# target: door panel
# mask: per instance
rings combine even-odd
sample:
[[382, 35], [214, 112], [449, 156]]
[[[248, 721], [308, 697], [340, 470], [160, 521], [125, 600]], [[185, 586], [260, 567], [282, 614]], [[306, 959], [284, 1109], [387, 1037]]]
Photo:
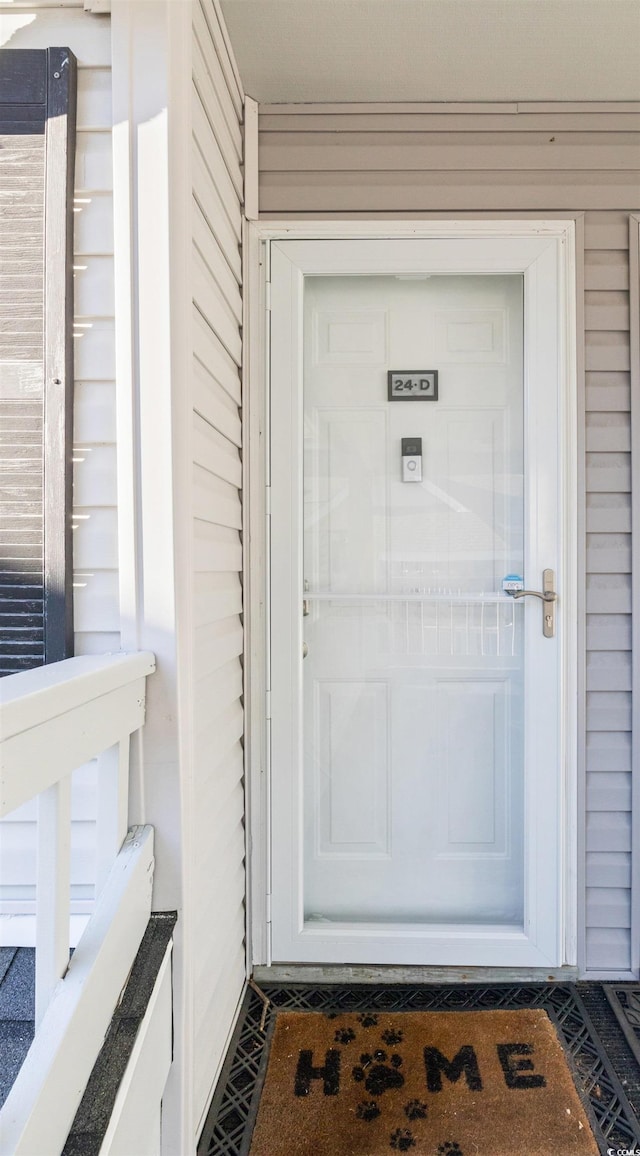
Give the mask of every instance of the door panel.
[[[523, 925], [523, 817], [522, 770], [523, 607], [501, 592], [504, 575], [523, 571], [523, 448], [522, 277], [503, 277], [444, 277], [405, 281], [394, 277], [306, 278], [304, 315], [304, 576], [308, 615], [303, 627], [309, 654], [303, 665], [305, 862], [304, 909], [306, 921], [458, 921]], [[435, 402], [386, 400], [387, 369], [406, 365], [440, 370], [440, 395]], [[423, 480], [418, 485], [401, 480], [401, 437], [422, 438]]]
[[[282, 961], [528, 966], [556, 966], [563, 961], [563, 738], [570, 735], [562, 698], [571, 624], [562, 616], [565, 575], [563, 442], [570, 402], [560, 329], [566, 303], [559, 275], [559, 241], [547, 236], [397, 241], [283, 241], [271, 246], [271, 670], [272, 958]], [[554, 570], [559, 593], [556, 637], [543, 638], [540, 600], [513, 600], [503, 591], [503, 579], [514, 574], [539, 590], [544, 567]], [[438, 371], [438, 400], [388, 400], [389, 371]], [[402, 439], [422, 440], [422, 478], [414, 483], [401, 463]]]

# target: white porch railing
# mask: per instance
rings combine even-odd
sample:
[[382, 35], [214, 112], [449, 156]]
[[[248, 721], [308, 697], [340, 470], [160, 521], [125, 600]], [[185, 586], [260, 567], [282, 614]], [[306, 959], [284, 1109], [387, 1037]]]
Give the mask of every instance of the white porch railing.
[[[130, 735], [144, 725], [146, 676], [155, 670], [154, 655], [145, 653], [79, 657], [7, 677], [0, 682], [0, 818], [38, 795], [38, 860], [36, 906], [36, 1036], [0, 1116], [0, 1154], [60, 1153], [150, 917], [153, 868], [153, 828], [127, 828]], [[71, 802], [71, 774], [76, 768], [98, 757], [97, 865], [96, 907], [69, 962]]]

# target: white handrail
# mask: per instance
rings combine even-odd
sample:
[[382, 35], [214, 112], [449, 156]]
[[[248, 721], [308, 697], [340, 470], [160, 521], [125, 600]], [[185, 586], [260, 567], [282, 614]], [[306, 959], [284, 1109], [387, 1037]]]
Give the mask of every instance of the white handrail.
[[[148, 652], [78, 657], [8, 676], [0, 681], [0, 818], [35, 797], [69, 773], [140, 727], [144, 722], [145, 677], [156, 669], [154, 656]], [[139, 694], [132, 693], [136, 683]]]
[[78, 766], [98, 757], [97, 895], [103, 887], [127, 832], [128, 760], [130, 735], [144, 724], [147, 675], [155, 671], [155, 657], [146, 651], [141, 653], [78, 657], [10, 676], [0, 681], [0, 818], [34, 797], [39, 797], [36, 938], [36, 1026], [40, 1023], [58, 982], [67, 969], [69, 959], [71, 774]]
[[[128, 775], [130, 735], [144, 725], [147, 676], [156, 669], [152, 653], [141, 653], [78, 657], [10, 676], [0, 681], [0, 817], [38, 796], [38, 860], [36, 904], [36, 1038], [2, 1112], [1, 1152], [32, 1152], [51, 1128], [52, 1095], [56, 1098], [56, 1125], [62, 1145], [103, 1039], [119, 993], [132, 964], [149, 917], [153, 868], [153, 829], [140, 827], [128, 833]], [[71, 772], [95, 757], [98, 761], [96, 910], [69, 963], [71, 798]], [[78, 1070], [63, 1093], [56, 1074], [61, 1063], [67, 1075], [71, 1056], [76, 1056]]]

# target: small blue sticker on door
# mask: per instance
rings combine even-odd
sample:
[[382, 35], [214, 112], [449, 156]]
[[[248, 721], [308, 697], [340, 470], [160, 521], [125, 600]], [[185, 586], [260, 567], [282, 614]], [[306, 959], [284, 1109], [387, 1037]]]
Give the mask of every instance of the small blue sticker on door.
[[515, 574], [507, 574], [502, 581], [502, 588], [504, 592], [511, 593], [525, 589], [524, 588], [524, 581], [522, 576]]

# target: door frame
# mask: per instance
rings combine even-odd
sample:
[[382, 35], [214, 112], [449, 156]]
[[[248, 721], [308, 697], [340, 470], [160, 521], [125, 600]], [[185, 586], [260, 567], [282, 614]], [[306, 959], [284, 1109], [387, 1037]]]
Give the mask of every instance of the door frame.
[[580, 745], [578, 724], [583, 718], [584, 678], [582, 664], [584, 603], [578, 580], [579, 542], [582, 538], [582, 475], [578, 460], [580, 441], [578, 382], [580, 359], [576, 278], [578, 273], [576, 235], [583, 223], [577, 214], [555, 219], [516, 219], [365, 221], [296, 220], [246, 224], [244, 242], [245, 310], [244, 445], [245, 539], [245, 667], [248, 891], [247, 918], [249, 968], [271, 966], [271, 786], [269, 586], [268, 559], [270, 526], [269, 375], [270, 242], [280, 240], [352, 240], [356, 239], [549, 237], [557, 239], [559, 292], [561, 301], [560, 348], [565, 393], [563, 410], [564, 466], [563, 493], [565, 600], [579, 611], [568, 617], [563, 666], [564, 704], [562, 806], [560, 837], [563, 964], [575, 968], [579, 954], [579, 934], [584, 916], [578, 897], [583, 881], [577, 864], [583, 838], [581, 811], [584, 793], [578, 777]]

